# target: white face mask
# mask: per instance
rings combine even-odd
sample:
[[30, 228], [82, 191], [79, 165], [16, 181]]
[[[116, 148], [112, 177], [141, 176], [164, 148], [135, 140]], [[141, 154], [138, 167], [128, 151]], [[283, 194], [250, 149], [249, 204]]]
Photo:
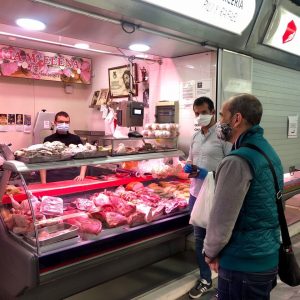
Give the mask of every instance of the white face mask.
[[208, 125], [210, 124], [208, 123], [210, 123], [213, 116], [214, 115], [204, 114], [206, 115], [200, 114], [199, 116], [195, 118], [194, 125], [197, 126], [204, 127]]
[[58, 123], [56, 126], [56, 130], [60, 133], [67, 133], [69, 130], [69, 124], [67, 123]]

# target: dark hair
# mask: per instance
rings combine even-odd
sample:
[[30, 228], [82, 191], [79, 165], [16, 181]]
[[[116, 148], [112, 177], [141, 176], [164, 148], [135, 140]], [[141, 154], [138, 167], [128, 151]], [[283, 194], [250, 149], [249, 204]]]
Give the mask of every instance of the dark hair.
[[131, 75], [130, 70], [125, 70], [123, 73], [122, 77], [124, 81], [124, 76], [127, 75], [130, 77]]
[[60, 116], [67, 117], [65, 118], [70, 118], [68, 114], [69, 113], [63, 112], [65, 111], [62, 111], [58, 112], [55, 116], [55, 121], [57, 121], [57, 118]]
[[260, 123], [263, 112], [262, 104], [261, 103], [254, 95], [248, 94], [244, 93], [246, 94], [240, 94], [232, 97], [229, 101], [228, 109], [232, 116], [237, 113], [240, 113], [245, 120], [250, 124], [252, 125], [256, 125]]
[[214, 109], [214, 104], [212, 100], [210, 98], [206, 97], [202, 96], [204, 97], [200, 97], [194, 100], [193, 107], [194, 108], [196, 106], [200, 106], [206, 103], [207, 104], [210, 111], [213, 111]]

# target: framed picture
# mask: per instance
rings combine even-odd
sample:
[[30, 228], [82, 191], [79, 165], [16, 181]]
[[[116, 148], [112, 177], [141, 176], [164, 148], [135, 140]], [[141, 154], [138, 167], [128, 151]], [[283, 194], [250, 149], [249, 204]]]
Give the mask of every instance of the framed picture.
[[100, 90], [98, 90], [94, 92], [91, 102], [90, 107], [94, 107], [96, 105], [98, 100], [100, 96]]
[[130, 65], [127, 65], [111, 68], [108, 69], [109, 79], [109, 87], [110, 93], [112, 98], [115, 98], [128, 97], [130, 90], [130, 80], [132, 80], [132, 95], [137, 97], [138, 93], [138, 87], [137, 83], [136, 83], [138, 79], [137, 64], [133, 62], [132, 67], [132, 73], [134, 74], [130, 74]]
[[99, 106], [107, 103], [108, 98], [109, 94], [109, 90], [107, 87], [106, 89], [102, 89], [100, 90], [100, 94], [98, 99], [96, 103], [96, 106]]

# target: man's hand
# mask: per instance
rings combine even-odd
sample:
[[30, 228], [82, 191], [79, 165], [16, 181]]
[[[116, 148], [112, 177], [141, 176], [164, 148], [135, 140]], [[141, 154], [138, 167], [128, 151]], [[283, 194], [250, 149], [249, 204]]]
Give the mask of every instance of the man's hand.
[[84, 180], [85, 176], [80, 175], [74, 178], [75, 181], [80, 181]]
[[73, 179], [76, 181], [82, 181], [84, 180], [87, 168], [87, 166], [81, 166], [80, 173], [81, 174]]
[[205, 260], [206, 262], [209, 266], [211, 270], [217, 273], [218, 273], [219, 267], [219, 259], [217, 258], [213, 259], [213, 260], [208, 257], [205, 257]]

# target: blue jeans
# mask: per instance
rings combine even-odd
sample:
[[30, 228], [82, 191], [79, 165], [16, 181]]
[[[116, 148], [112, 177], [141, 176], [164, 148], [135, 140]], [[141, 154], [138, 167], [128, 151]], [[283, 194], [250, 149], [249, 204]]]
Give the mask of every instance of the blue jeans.
[[[206, 234], [206, 229], [201, 227], [194, 226], [194, 230], [195, 244], [197, 261], [200, 272], [200, 277], [201, 279], [205, 279], [208, 283], [211, 282], [211, 271], [209, 266], [205, 261], [205, 259], [202, 253], [203, 248], [203, 244]], [[190, 194], [189, 203], [189, 208], [190, 212], [191, 212], [195, 202], [197, 198], [191, 195]]]
[[220, 267], [218, 274], [218, 300], [270, 300], [270, 291], [274, 288], [276, 284], [277, 268], [268, 271], [256, 273], [250, 272], [242, 272], [227, 270]]

